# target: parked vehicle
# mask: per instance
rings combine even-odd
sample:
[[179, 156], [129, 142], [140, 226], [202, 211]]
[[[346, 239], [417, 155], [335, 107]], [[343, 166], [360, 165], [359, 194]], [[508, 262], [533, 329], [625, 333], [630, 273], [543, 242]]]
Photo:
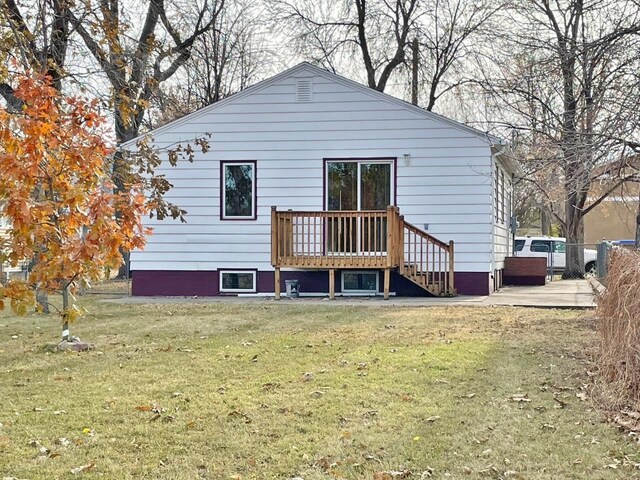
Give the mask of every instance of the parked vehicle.
[[[529, 236], [525, 237], [515, 237], [514, 251], [516, 256], [533, 257], [546, 257], [548, 268], [552, 268], [554, 273], [563, 273], [566, 265], [566, 239], [561, 237], [535, 236]], [[585, 274], [595, 274], [597, 263], [597, 250], [584, 248]]]
[[622, 240], [617, 240], [611, 241], [611, 244], [615, 246], [622, 247], [630, 250], [634, 250], [635, 248], [635, 240], [633, 239], [624, 239]]

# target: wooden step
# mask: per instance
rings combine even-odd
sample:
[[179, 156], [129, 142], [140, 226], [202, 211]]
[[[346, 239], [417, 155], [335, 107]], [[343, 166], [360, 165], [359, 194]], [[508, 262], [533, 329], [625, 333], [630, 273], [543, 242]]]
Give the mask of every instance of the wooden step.
[[443, 293], [444, 281], [434, 282], [430, 282], [425, 278], [427, 277], [426, 272], [418, 274], [414, 273], [416, 270], [416, 265], [405, 265], [404, 269], [398, 273], [400, 273], [406, 278], [430, 293], [435, 296], [442, 296], [448, 294], [444, 291]]

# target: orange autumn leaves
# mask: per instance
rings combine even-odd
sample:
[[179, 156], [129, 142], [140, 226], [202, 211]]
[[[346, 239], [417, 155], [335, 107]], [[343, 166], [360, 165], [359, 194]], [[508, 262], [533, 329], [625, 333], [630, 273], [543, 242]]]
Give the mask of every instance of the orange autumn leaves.
[[97, 102], [73, 97], [62, 97], [46, 77], [26, 74], [20, 81], [15, 95], [23, 101], [22, 113], [15, 114], [0, 108], [0, 214], [8, 218], [11, 227], [0, 255], [0, 262], [7, 261], [16, 266], [21, 261], [35, 260], [27, 283], [14, 281], [0, 286], [0, 298], [10, 298], [15, 311], [22, 313], [33, 300], [30, 287], [37, 285], [50, 293], [69, 286], [72, 290], [80, 281], [91, 282], [102, 277], [106, 268], [116, 269], [122, 262], [121, 249], [128, 250], [144, 247], [147, 230], [141, 223], [142, 216], [150, 212], [142, 184], [129, 183], [115, 193], [110, 176], [113, 151], [105, 140], [104, 120], [99, 113]]

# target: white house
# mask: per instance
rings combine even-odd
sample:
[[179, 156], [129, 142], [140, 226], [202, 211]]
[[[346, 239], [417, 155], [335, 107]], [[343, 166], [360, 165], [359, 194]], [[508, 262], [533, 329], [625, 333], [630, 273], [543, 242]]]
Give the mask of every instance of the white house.
[[400, 295], [488, 294], [500, 285], [505, 256], [511, 251], [511, 188], [514, 169], [501, 140], [304, 62], [243, 91], [152, 131], [155, 144], [161, 148], [211, 133], [211, 149], [192, 162], [162, 169], [174, 187], [167, 197], [188, 211], [186, 222], [147, 220], [154, 232], [144, 250], [131, 252], [133, 295], [211, 295], [247, 293], [272, 294], [282, 288], [286, 279], [299, 279], [302, 293], [373, 293], [385, 290]]

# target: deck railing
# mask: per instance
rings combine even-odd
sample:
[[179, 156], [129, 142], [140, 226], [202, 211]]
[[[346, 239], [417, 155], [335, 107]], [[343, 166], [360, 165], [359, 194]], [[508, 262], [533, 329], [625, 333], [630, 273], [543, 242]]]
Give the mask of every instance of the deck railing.
[[272, 210], [272, 262], [274, 266], [298, 268], [390, 268], [399, 266], [398, 240], [393, 236], [397, 230], [398, 210], [392, 207], [384, 211], [280, 211]]
[[271, 263], [276, 269], [276, 294], [279, 295], [279, 278], [280, 268], [328, 269], [333, 280], [335, 269], [385, 269], [385, 297], [388, 293], [389, 271], [398, 268], [401, 274], [435, 294], [453, 293], [453, 242], [447, 244], [406, 222], [397, 207], [390, 206], [384, 211], [279, 211], [272, 206], [271, 219]]

